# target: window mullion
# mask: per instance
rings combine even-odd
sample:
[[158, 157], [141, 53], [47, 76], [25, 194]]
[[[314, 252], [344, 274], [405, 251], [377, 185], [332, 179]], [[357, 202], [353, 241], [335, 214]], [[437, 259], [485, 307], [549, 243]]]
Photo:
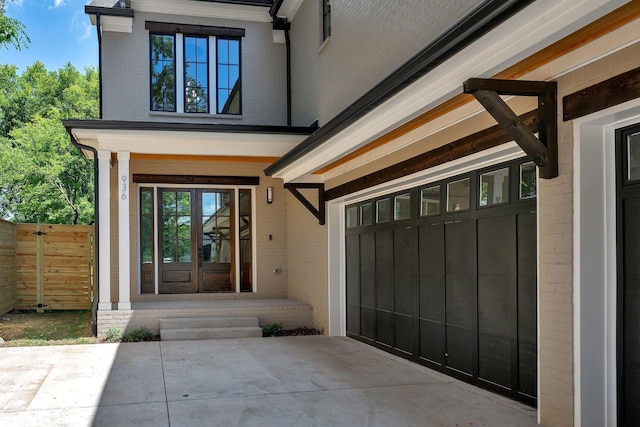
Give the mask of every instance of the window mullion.
[[184, 108], [185, 91], [184, 80], [184, 38], [183, 34], [178, 33], [176, 36], [176, 92], [177, 90], [176, 99], [176, 111], [179, 113], [184, 113], [185, 109]]
[[209, 39], [209, 110], [211, 114], [215, 114], [217, 111], [217, 89], [216, 70], [217, 66], [216, 45], [216, 36], [210, 36]]

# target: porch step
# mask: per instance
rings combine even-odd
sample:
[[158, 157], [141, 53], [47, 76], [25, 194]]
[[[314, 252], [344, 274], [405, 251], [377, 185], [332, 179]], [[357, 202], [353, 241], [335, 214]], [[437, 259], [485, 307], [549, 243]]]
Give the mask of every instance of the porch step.
[[160, 326], [160, 335], [162, 341], [177, 340], [221, 339], [256, 337], [262, 337], [262, 329], [258, 326], [258, 317], [199, 317], [197, 318], [169, 318], [161, 319]]

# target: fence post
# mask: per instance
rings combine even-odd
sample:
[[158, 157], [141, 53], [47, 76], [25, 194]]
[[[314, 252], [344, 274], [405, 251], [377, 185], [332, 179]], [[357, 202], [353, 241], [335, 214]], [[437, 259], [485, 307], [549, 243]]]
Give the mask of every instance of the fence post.
[[38, 224], [36, 228], [36, 295], [37, 313], [44, 313], [44, 241], [44, 234], [42, 230], [42, 225]]

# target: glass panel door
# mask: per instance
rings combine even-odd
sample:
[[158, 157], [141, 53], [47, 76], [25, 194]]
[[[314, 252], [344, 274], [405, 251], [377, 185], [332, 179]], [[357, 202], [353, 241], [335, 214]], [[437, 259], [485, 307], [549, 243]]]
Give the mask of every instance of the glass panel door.
[[235, 274], [232, 268], [235, 256], [234, 243], [235, 238], [234, 205], [234, 190], [199, 190], [200, 211], [198, 259], [198, 264], [200, 284], [199, 288], [200, 292], [227, 292], [235, 291]]
[[196, 273], [193, 261], [194, 245], [194, 227], [192, 227], [193, 205], [193, 190], [186, 190], [159, 189], [160, 207], [160, 221], [159, 228], [161, 249], [159, 291], [161, 293], [189, 293], [196, 292]]

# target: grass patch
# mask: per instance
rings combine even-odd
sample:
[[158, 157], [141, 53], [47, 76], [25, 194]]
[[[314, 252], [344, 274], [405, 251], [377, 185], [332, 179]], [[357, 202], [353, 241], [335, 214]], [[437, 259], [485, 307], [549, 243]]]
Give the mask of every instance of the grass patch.
[[83, 311], [47, 311], [43, 313], [38, 313], [34, 311], [22, 311], [16, 310], [9, 313], [0, 315], [0, 337], [6, 342], [2, 345], [6, 347], [59, 345], [74, 344], [84, 344], [97, 342], [91, 331], [91, 312], [87, 310]]

